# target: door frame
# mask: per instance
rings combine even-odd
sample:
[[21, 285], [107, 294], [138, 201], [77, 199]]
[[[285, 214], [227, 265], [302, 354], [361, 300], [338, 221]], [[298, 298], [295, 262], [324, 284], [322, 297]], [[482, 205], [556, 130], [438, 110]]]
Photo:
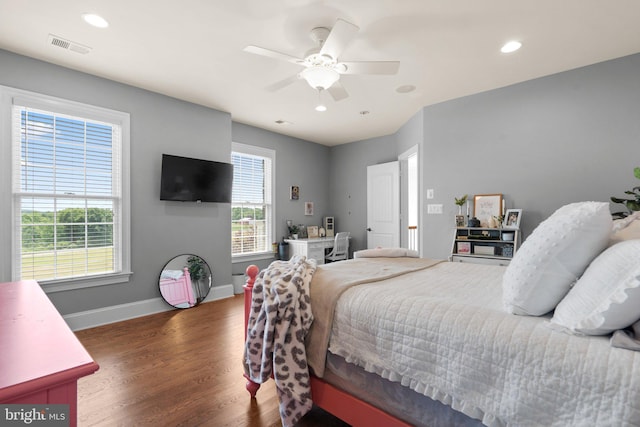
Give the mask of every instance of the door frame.
[[408, 182], [407, 163], [410, 156], [415, 154], [417, 157], [417, 195], [418, 199], [417, 206], [417, 214], [418, 228], [417, 232], [418, 248], [418, 252], [422, 257], [423, 249], [423, 243], [421, 238], [423, 227], [423, 200], [421, 187], [423, 172], [421, 164], [419, 145], [416, 144], [398, 156], [400, 164], [400, 210], [400, 241], [402, 247], [408, 247], [408, 231], [407, 227], [408, 209]]

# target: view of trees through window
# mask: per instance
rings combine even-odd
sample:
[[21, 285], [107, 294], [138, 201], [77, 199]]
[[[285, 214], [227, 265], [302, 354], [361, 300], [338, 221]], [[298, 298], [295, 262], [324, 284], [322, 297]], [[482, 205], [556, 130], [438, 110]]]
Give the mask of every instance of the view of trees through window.
[[112, 273], [118, 265], [114, 251], [120, 246], [115, 242], [118, 220], [115, 215], [118, 211], [118, 197], [114, 189], [114, 155], [117, 151], [114, 142], [114, 125], [19, 107], [20, 122], [14, 131], [17, 136], [14, 165], [19, 171], [20, 181], [14, 192], [20, 213], [18, 225], [21, 239], [16, 248], [20, 261], [20, 279], [44, 280]]
[[231, 158], [234, 168], [232, 204], [232, 230], [231, 237], [232, 255], [246, 255], [263, 253], [271, 250], [272, 220], [271, 215], [272, 186], [271, 179], [272, 159], [268, 153], [255, 153], [253, 148], [244, 146], [245, 151], [241, 152], [233, 150]]
[[113, 246], [113, 212], [109, 209], [90, 208], [86, 210], [77, 208], [70, 208], [58, 212], [56, 221], [54, 212], [44, 212], [34, 211], [22, 213], [22, 251], [50, 251], [57, 247], [59, 249], [73, 249], [89, 247]]
[[232, 254], [239, 254], [264, 251], [264, 238], [266, 231], [265, 211], [264, 207], [239, 207], [237, 206], [232, 208]]

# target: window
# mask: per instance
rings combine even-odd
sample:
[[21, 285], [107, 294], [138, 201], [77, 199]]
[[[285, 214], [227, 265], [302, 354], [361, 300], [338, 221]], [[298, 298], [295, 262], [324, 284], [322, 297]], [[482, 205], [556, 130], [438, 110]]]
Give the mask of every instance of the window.
[[274, 235], [273, 182], [272, 172], [274, 168], [275, 158], [275, 151], [237, 143], [233, 143], [232, 150], [232, 163], [234, 167], [232, 199], [232, 216], [232, 256], [254, 255], [270, 253]]
[[11, 175], [10, 179], [12, 215], [11, 262], [12, 280], [34, 279], [46, 286], [66, 289], [126, 281], [130, 270], [129, 253], [129, 199], [128, 164], [129, 118], [127, 114], [13, 89], [2, 88], [3, 114], [9, 112], [11, 123], [10, 147]]

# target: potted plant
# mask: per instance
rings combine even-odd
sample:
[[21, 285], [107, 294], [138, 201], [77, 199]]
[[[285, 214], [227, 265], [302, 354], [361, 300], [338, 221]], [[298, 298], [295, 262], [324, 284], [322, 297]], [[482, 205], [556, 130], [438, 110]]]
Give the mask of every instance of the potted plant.
[[204, 260], [197, 256], [189, 256], [187, 259], [187, 265], [192, 282], [197, 282], [205, 277]]
[[[624, 218], [626, 217], [635, 211], [640, 211], [640, 186], [636, 186], [631, 189], [624, 192], [626, 194], [633, 197], [631, 198], [625, 198], [611, 197], [611, 202], [616, 203], [623, 204], [628, 210], [628, 212], [617, 212], [612, 214], [614, 218]], [[634, 176], [640, 180], [640, 167], [634, 167]]]
[[458, 215], [462, 215], [462, 206], [467, 202], [468, 196], [466, 194], [460, 198], [455, 198], [454, 196], [455, 204], [459, 207], [458, 211]]
[[288, 226], [289, 235], [292, 237], [290, 238], [297, 239], [298, 237], [299, 228], [297, 225], [293, 224], [289, 225]]
[[456, 216], [456, 226], [459, 227], [464, 227], [465, 225], [465, 220], [463, 215], [462, 214], [462, 207], [467, 201], [468, 195], [465, 194], [465, 195], [460, 198], [458, 198], [454, 197], [455, 203], [458, 207], [458, 213]]

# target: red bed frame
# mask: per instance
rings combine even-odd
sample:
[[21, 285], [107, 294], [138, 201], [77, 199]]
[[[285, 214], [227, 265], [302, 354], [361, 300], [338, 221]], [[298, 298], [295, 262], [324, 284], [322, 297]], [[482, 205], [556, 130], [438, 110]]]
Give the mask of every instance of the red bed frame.
[[[351, 425], [355, 427], [363, 426], [380, 427], [410, 427], [410, 424], [398, 419], [387, 413], [339, 389], [312, 375], [311, 380], [311, 390], [314, 404]], [[245, 333], [245, 340], [252, 298], [252, 291], [255, 280], [259, 272], [259, 267], [251, 265], [245, 270], [248, 278], [244, 287]], [[252, 381], [245, 375], [246, 381], [246, 389], [254, 399], [261, 384]]]

